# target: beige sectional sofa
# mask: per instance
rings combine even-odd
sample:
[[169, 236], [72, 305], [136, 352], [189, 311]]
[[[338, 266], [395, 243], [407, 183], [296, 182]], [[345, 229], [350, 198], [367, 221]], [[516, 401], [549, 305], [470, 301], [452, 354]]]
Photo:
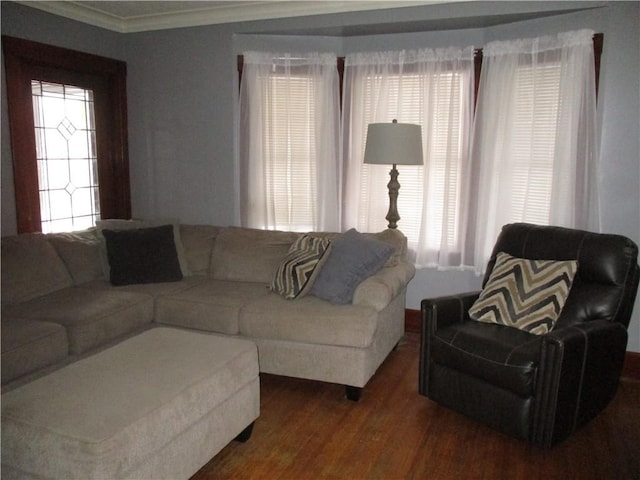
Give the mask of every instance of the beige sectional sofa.
[[[250, 339], [257, 344], [260, 372], [345, 384], [349, 398], [357, 399], [362, 388], [404, 334], [405, 287], [415, 273], [413, 265], [407, 261], [406, 239], [398, 230], [389, 230], [365, 236], [394, 246], [393, 253], [381, 269], [358, 284], [349, 303], [332, 303], [310, 293], [292, 300], [285, 298], [270, 288], [274, 276], [295, 241], [301, 237], [301, 233], [256, 230], [234, 227], [174, 224], [174, 236], [182, 277], [179, 281], [114, 286], [108, 281], [109, 265], [101, 232], [96, 228], [76, 233], [20, 235], [2, 238], [2, 376], [3, 392], [160, 324]], [[343, 234], [318, 232], [312, 235], [336, 241]]]

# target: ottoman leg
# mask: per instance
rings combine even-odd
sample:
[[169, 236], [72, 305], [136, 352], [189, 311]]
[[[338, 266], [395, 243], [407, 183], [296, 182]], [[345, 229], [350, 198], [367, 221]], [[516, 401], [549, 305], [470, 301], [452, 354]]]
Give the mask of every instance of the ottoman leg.
[[240, 442], [244, 443], [248, 441], [250, 439], [254, 425], [255, 422], [253, 422], [245, 428], [241, 433], [236, 436], [234, 440]]
[[358, 402], [361, 396], [362, 390], [362, 388], [347, 385], [345, 389], [346, 391], [346, 395], [347, 399], [351, 401]]

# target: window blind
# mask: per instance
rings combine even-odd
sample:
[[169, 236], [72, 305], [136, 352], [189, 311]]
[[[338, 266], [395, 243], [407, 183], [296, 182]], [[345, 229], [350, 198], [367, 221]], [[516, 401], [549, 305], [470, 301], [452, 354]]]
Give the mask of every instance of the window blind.
[[514, 221], [521, 221], [548, 225], [550, 217], [550, 206], [553, 181], [555, 147], [558, 117], [560, 74], [560, 63], [554, 62], [541, 65], [524, 66], [517, 69], [514, 96], [516, 103], [514, 111], [511, 152], [513, 163], [513, 189], [512, 193]]
[[[424, 158], [425, 166], [398, 165], [400, 187], [398, 209], [401, 216], [401, 229], [408, 239], [410, 245], [416, 246], [421, 232], [422, 218], [428, 218], [431, 226], [427, 231], [427, 248], [439, 250], [444, 232], [447, 243], [453, 246], [458, 241], [459, 203], [461, 191], [461, 165], [463, 150], [463, 76], [455, 71], [445, 74], [431, 75], [409, 74], [386, 77], [385, 100], [387, 105], [380, 107], [381, 98], [375, 98], [375, 92], [379, 90], [380, 78], [371, 77], [366, 80], [364, 89], [365, 123], [372, 123], [374, 119], [373, 105], [395, 113], [399, 122], [423, 125]], [[386, 191], [386, 185], [382, 175], [377, 175], [378, 183], [372, 183], [369, 174], [373, 169], [387, 170], [391, 167], [364, 164], [362, 172], [361, 191], [361, 204], [370, 207], [360, 209], [358, 220], [359, 225], [369, 224], [379, 231], [387, 226], [384, 217], [389, 204], [380, 193]], [[425, 175], [428, 175], [428, 183], [425, 190]], [[427, 108], [432, 112], [427, 120]], [[427, 203], [423, 195], [429, 196]], [[372, 207], [379, 211], [372, 212]], [[424, 128], [427, 122], [429, 129]]]
[[314, 206], [317, 198], [316, 181], [316, 151], [315, 124], [316, 120], [315, 103], [315, 79], [305, 76], [274, 76], [264, 78], [265, 98], [268, 98], [263, 112], [265, 129], [263, 135], [267, 184], [267, 194], [273, 203], [274, 223], [277, 229], [289, 229], [293, 224], [298, 231], [311, 230], [316, 223]]

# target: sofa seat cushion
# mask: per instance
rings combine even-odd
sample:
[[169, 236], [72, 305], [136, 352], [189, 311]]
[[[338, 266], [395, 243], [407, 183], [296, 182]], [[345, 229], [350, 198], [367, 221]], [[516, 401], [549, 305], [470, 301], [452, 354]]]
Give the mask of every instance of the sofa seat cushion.
[[267, 285], [262, 283], [227, 281], [207, 279], [192, 287], [176, 293], [157, 298], [155, 321], [158, 323], [234, 335], [239, 333], [238, 321], [239, 313], [242, 307], [257, 299], [270, 293]]
[[103, 290], [105, 289], [109, 290], [144, 294], [149, 295], [155, 298], [161, 296], [176, 293], [203, 282], [206, 278], [199, 276], [184, 277], [182, 280], [175, 282], [168, 282], [141, 284], [135, 284], [116, 286], [107, 281], [102, 279], [93, 281], [82, 285], [83, 288]]
[[534, 392], [542, 337], [524, 331], [501, 325], [468, 321], [440, 329], [435, 332], [433, 339], [431, 357], [434, 362], [456, 370], [475, 378], [480, 378], [494, 385], [524, 397], [532, 396]]
[[[249, 403], [238, 402], [236, 393], [258, 382], [258, 366], [256, 346], [252, 342], [166, 328], [154, 328], [99, 353], [69, 365], [55, 372], [2, 395], [2, 463], [29, 478], [100, 479], [131, 478], [189, 478], [201, 464], [194, 467], [186, 461], [210, 438], [199, 437], [197, 444], [180, 443], [183, 437], [207, 422], [215, 422], [209, 429], [230, 439], [259, 415], [259, 394], [257, 388]], [[175, 462], [178, 468], [155, 471], [143, 468], [164, 453], [166, 462]], [[246, 422], [235, 431], [229, 431], [234, 422], [228, 421], [229, 417], [246, 417]], [[219, 407], [228, 414], [220, 418], [212, 415]], [[235, 401], [233, 409], [223, 409], [228, 400]], [[182, 448], [170, 449], [176, 441]]]
[[71, 354], [79, 354], [134, 331], [152, 322], [154, 313], [153, 297], [144, 294], [108, 289], [103, 290], [78, 287], [70, 287], [36, 299], [16, 305], [12, 305], [9, 312], [11, 316], [48, 321], [63, 325], [66, 330], [69, 341], [69, 350]]
[[308, 296], [297, 300], [293, 303], [270, 291], [269, 294], [253, 301], [240, 310], [239, 326], [241, 335], [255, 338], [272, 339], [315, 344], [366, 348], [370, 346], [377, 328], [377, 313], [373, 308], [350, 305], [335, 305], [313, 296]]
[[68, 344], [67, 335], [64, 327], [58, 324], [49, 322], [19, 318], [8, 318], [3, 316], [1, 326], [2, 330], [1, 339], [1, 361], [2, 381], [3, 385], [19, 377], [51, 365], [52, 365], [68, 356]]

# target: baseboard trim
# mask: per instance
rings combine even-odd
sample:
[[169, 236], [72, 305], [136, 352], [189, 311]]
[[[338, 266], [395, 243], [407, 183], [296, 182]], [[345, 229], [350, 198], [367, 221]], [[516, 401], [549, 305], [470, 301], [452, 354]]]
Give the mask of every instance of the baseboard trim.
[[420, 310], [410, 309], [405, 309], [405, 331], [415, 333], [420, 333], [421, 329], [421, 314]]
[[640, 353], [636, 352], [631, 352], [627, 351], [625, 356], [625, 360], [622, 375], [624, 377], [633, 380], [640, 381]]
[[[636, 352], [631, 352], [627, 351], [625, 356], [625, 360], [623, 368], [622, 376], [628, 379], [640, 381], [640, 353]], [[421, 314], [420, 310], [410, 309], [405, 309], [405, 331], [415, 333], [420, 333], [421, 329]]]

